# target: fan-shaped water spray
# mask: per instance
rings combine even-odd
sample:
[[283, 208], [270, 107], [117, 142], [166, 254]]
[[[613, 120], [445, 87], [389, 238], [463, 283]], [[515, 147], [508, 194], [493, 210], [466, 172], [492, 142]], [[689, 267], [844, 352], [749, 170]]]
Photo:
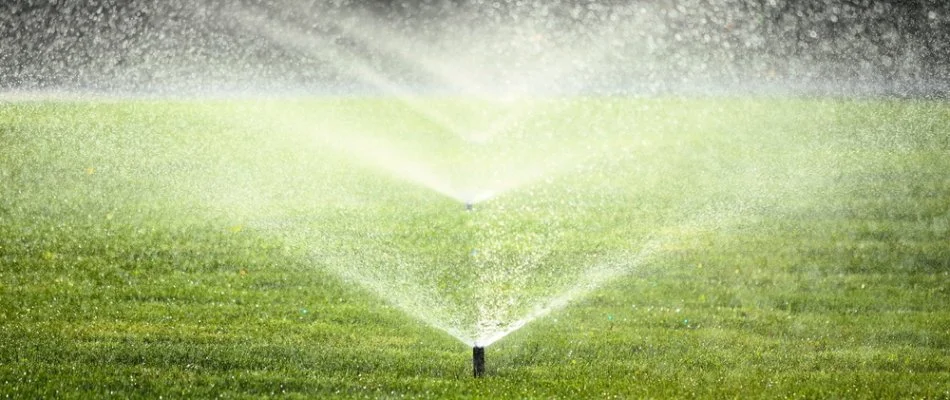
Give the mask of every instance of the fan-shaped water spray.
[[[473, 347], [474, 375], [484, 375], [484, 349], [534, 320], [656, 260], [692, 231], [730, 229], [742, 216], [781, 210], [832, 186], [838, 143], [810, 133], [815, 142], [794, 144], [783, 152], [760, 151], [781, 142], [768, 124], [747, 123], [758, 131], [736, 132], [731, 119], [738, 118], [815, 129], [839, 116], [817, 109], [813, 121], [785, 121], [773, 111], [726, 98], [717, 106], [695, 105], [681, 99], [642, 101], [614, 94], [652, 95], [657, 87], [665, 91], [734, 93], [735, 87], [747, 84], [767, 89], [830, 71], [828, 79], [855, 72], [812, 39], [838, 28], [808, 25], [794, 32], [807, 34], [790, 49], [776, 45], [774, 53], [802, 56], [786, 60], [763, 51], [771, 37], [788, 30], [782, 15], [771, 21], [773, 3], [744, 8], [725, 0], [712, 9], [640, 3], [626, 6], [573, 2], [530, 6], [493, 4], [491, 9], [448, 5], [407, 18], [355, 6], [223, 3], [209, 1], [152, 17], [136, 12], [142, 35], [126, 35], [133, 52], [109, 66], [77, 64], [74, 84], [108, 88], [112, 82], [95, 82], [85, 67], [114, 73], [115, 82], [127, 77], [141, 86], [181, 83], [161, 81], [166, 68], [201, 93], [205, 81], [247, 82], [271, 96], [247, 96], [180, 112], [232, 135], [219, 154], [182, 138], [196, 148], [168, 149], [160, 138], [143, 138], [139, 146], [114, 146], [115, 159], [153, 162], [156, 171], [124, 173], [200, 205], [207, 213], [241, 222], [249, 231], [285, 242], [312, 263], [370, 291], [415, 318]], [[257, 81], [284, 87], [278, 96], [252, 84]], [[265, 163], [250, 162], [259, 152], [271, 152]], [[892, 64], [874, 67], [869, 60], [862, 68], [902, 69]], [[681, 27], [697, 20], [706, 31]], [[299, 84], [306, 96], [288, 96]], [[213, 61], [216, 67], [202, 72], [201, 63]], [[181, 166], [196, 163], [197, 174]], [[169, 57], [181, 49], [189, 56]]]

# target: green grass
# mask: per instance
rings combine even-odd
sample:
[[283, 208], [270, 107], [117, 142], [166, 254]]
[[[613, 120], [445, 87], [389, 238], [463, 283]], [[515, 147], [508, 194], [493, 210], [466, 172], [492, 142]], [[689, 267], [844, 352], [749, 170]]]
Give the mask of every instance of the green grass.
[[[382, 98], [241, 101], [57, 101], [0, 104], [0, 396], [17, 398], [160, 397], [472, 397], [549, 398], [636, 397], [950, 398], [950, 106], [947, 102], [835, 99], [561, 99], [499, 105], [464, 99], [422, 99], [412, 105]], [[470, 303], [516, 297], [513, 314], [568, 288], [589, 273], [591, 264], [633, 255], [650, 240], [658, 240], [657, 251], [622, 275], [488, 347], [488, 378], [470, 378], [470, 348], [402, 309], [414, 304], [433, 308], [418, 312], [471, 323], [479, 314]], [[466, 213], [458, 202], [403, 179], [386, 164], [428, 165], [456, 182], [541, 164], [547, 173]], [[494, 141], [471, 144], [418, 112], [420, 106], [459, 121], [458, 130], [476, 132], [516, 110]], [[390, 289], [364, 284], [369, 279], [413, 286]], [[386, 294], [410, 296], [415, 303], [384, 298]], [[472, 248], [491, 254], [481, 259], [470, 254]]]

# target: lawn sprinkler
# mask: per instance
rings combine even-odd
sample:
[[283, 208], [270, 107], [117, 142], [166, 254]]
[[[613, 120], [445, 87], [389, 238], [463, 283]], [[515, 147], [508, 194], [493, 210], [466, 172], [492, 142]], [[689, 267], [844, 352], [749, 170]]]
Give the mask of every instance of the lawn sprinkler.
[[471, 202], [466, 202], [465, 205], [465, 210], [468, 211], [472, 211], [473, 209], [473, 203]]
[[485, 348], [477, 345], [473, 347], [473, 372], [475, 378], [479, 378], [483, 376], [485, 372]]

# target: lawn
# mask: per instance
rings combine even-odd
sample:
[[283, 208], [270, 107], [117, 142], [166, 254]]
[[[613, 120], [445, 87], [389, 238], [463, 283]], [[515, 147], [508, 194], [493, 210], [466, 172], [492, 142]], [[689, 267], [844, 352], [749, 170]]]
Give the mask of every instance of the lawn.
[[[500, 102], [462, 98], [315, 97], [299, 98], [173, 100], [117, 98], [0, 102], [0, 396], [16, 398], [162, 397], [167, 398], [239, 397], [634, 398], [651, 397], [950, 398], [950, 104], [941, 101], [825, 98], [555, 98]], [[484, 379], [471, 378], [471, 343], [512, 330], [487, 348], [488, 374]]]

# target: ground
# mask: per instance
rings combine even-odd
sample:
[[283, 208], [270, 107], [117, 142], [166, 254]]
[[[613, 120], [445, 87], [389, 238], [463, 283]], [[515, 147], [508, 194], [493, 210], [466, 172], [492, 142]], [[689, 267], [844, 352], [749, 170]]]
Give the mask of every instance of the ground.
[[[520, 132], [493, 146], [453, 139], [418, 111], [439, 100], [407, 106], [389, 98], [246, 100], [72, 100], [0, 102], [0, 395], [13, 398], [164, 397], [509, 397], [522, 398], [743, 397], [950, 398], [950, 188], [950, 104], [919, 100], [727, 98], [567, 99], [539, 114], [549, 121], [524, 127], [560, 133], [526, 140]], [[528, 270], [527, 276], [550, 283], [498, 288], [535, 299], [565, 283], [547, 275], [585, 276], [575, 257], [624, 254], [652, 238], [662, 238], [651, 256], [487, 348], [488, 377], [471, 379], [471, 348], [410, 312], [348, 269], [368, 265], [384, 278], [399, 273], [379, 264], [393, 256], [409, 253], [424, 265], [455, 265], [471, 253], [452, 244], [488, 243], [475, 227], [494, 227], [503, 239], [545, 230], [532, 220], [540, 215], [566, 232], [544, 259], [545, 271]], [[432, 165], [450, 166], [465, 156], [513, 168], [526, 161], [546, 166], [545, 177], [526, 181], [466, 213], [463, 203], [424, 186], [428, 182], [369, 142]], [[406, 271], [412, 279], [434, 278], [427, 290], [445, 297], [446, 309], [464, 309], [470, 273]], [[350, 115], [345, 128], [386, 125], [363, 138], [308, 137], [301, 127], [326, 130], [326, 115]], [[547, 168], [547, 155], [578, 168]], [[306, 110], [309, 119], [289, 122], [289, 110]], [[441, 113], [459, 113], [473, 103], [456, 100], [456, 108]], [[316, 250], [350, 245], [334, 255]], [[497, 250], [512, 258], [525, 248]], [[477, 120], [459, 128], [484, 129]], [[481, 226], [478, 215], [493, 216]], [[433, 232], [451, 233], [442, 241]]]

